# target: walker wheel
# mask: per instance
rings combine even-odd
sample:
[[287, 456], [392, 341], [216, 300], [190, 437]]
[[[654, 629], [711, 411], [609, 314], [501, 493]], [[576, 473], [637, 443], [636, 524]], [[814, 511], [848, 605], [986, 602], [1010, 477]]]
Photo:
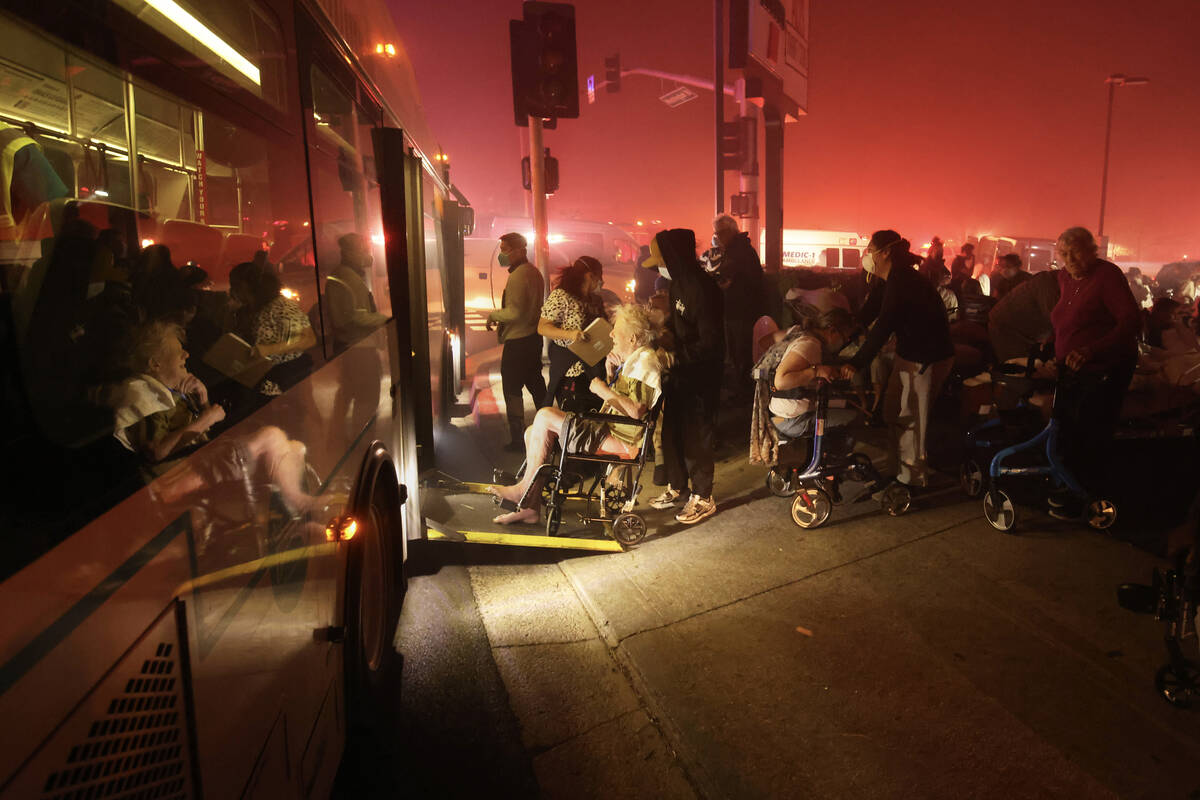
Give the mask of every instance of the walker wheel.
[[1169, 663], [1161, 667], [1155, 674], [1155, 688], [1166, 701], [1177, 708], [1186, 709], [1191, 707], [1193, 698], [1200, 694], [1200, 665], [1190, 660], [1183, 660], [1177, 668], [1175, 664]]
[[800, 488], [793, 501], [791, 509], [791, 515], [795, 524], [800, 527], [806, 529], [816, 528], [824, 523], [830, 515], [833, 503], [830, 497], [823, 488], [807, 486]]
[[557, 535], [560, 527], [562, 511], [560, 506], [554, 505], [546, 505], [546, 535], [552, 537]]
[[623, 546], [632, 546], [637, 544], [645, 538], [647, 531], [646, 523], [640, 515], [632, 513], [621, 513], [612, 522], [612, 536]]
[[912, 498], [911, 489], [900, 483], [892, 483], [883, 490], [879, 500], [882, 510], [891, 516], [900, 516], [910, 509]]
[[984, 474], [978, 462], [973, 459], [967, 459], [962, 465], [960, 471], [960, 488], [969, 498], [976, 499], [982, 496], [984, 489]]
[[1089, 526], [1096, 530], [1107, 530], [1115, 523], [1117, 516], [1117, 509], [1111, 501], [1104, 499], [1100, 499], [1090, 502], [1086, 509], [1086, 520]]
[[993, 489], [985, 494], [983, 500], [983, 508], [985, 517], [995, 530], [1008, 533], [1012, 531], [1015, 526], [1017, 519], [1016, 509], [1010, 497], [1004, 492], [997, 489]]
[[766, 475], [765, 481], [767, 489], [772, 495], [785, 498], [793, 496], [796, 492], [796, 487], [794, 487], [790, 478], [785, 476], [776, 469], [770, 469]]

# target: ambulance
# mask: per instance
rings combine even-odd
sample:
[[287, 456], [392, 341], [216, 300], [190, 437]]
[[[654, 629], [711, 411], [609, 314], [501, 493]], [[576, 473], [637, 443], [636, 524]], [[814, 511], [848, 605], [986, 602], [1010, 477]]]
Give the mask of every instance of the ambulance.
[[[782, 267], [833, 268], [837, 269], [858, 270], [869, 238], [855, 232], [807, 229], [784, 229], [782, 233]], [[765, 252], [765, 232], [760, 240], [760, 253]]]

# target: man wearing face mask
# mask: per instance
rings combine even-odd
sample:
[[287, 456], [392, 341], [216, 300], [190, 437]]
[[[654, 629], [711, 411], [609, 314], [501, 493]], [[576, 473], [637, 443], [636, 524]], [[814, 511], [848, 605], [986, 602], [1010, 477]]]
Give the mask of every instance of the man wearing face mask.
[[752, 393], [751, 377], [753, 325], [766, 312], [764, 299], [763, 272], [760, 260], [747, 233], [740, 232], [737, 221], [730, 215], [720, 215], [714, 221], [714, 242], [720, 249], [718, 284], [724, 293], [724, 321], [726, 345], [734, 371], [733, 393], [738, 397], [749, 397]]
[[716, 506], [712, 496], [715, 465], [714, 437], [725, 351], [721, 292], [710, 276], [704, 273], [697, 259], [695, 235], [691, 230], [674, 229], [659, 232], [651, 244], [651, 256], [642, 266], [656, 267], [670, 280], [669, 297], [670, 330], [673, 335], [675, 362], [672, 367], [663, 409], [663, 445], [668, 481], [667, 491], [649, 502], [653, 508], [668, 509], [686, 501], [675, 519], [683, 524], [693, 524], [715, 513]]
[[529, 392], [537, 409], [545, 405], [546, 385], [542, 373], [542, 337], [536, 332], [544, 295], [544, 283], [541, 273], [527, 260], [527, 241], [520, 233], [510, 232], [500, 237], [500, 246], [497, 258], [499, 265], [507, 269], [509, 274], [503, 294], [501, 308], [491, 312], [487, 319], [487, 329], [498, 325], [498, 338], [503, 347], [501, 363], [502, 386], [510, 434], [510, 442], [505, 449], [515, 452], [524, 452], [523, 389]]
[[910, 486], [927, 486], [926, 439], [931, 405], [953, 366], [954, 351], [944, 304], [931, 283], [915, 269], [921, 258], [910, 252], [910, 243], [893, 230], [879, 230], [872, 235], [863, 260], [864, 270], [885, 282], [877, 316], [866, 341], [843, 371], [843, 376], [849, 378], [869, 365], [892, 334], [896, 334], [896, 357], [884, 396], [884, 419], [889, 428], [889, 463], [898, 481]]

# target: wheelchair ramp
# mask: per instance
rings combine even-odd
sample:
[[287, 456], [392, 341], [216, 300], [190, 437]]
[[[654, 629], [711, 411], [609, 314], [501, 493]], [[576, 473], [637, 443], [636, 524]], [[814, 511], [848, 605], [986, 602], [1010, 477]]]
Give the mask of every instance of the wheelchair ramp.
[[562, 523], [556, 536], [546, 536], [544, 524], [497, 525], [491, 519], [503, 511], [485, 491], [488, 484], [458, 481], [444, 475], [426, 481], [421, 491], [421, 502], [425, 515], [427, 538], [431, 541], [444, 541], [603, 552], [624, 552], [622, 545], [608, 535], [601, 524], [595, 523], [588, 525], [578, 521], [577, 515], [586, 509], [582, 501], [568, 501], [564, 506]]

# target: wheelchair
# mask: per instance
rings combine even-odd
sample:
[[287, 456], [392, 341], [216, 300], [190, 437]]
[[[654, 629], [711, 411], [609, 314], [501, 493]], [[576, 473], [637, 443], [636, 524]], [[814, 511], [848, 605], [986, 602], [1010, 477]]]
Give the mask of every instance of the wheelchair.
[[[813, 434], [790, 440], [781, 438], [779, 463], [766, 474], [766, 488], [777, 497], [792, 497], [791, 515], [794, 523], [805, 530], [815, 528], [825, 523], [831, 514], [833, 506], [847, 502], [862, 502], [876, 493], [882, 509], [893, 517], [907, 512], [911, 505], [911, 491], [902, 484], [893, 483], [880, 490], [883, 480], [867, 455], [853, 451], [854, 439], [841, 428], [826, 430], [826, 421], [831, 387], [828, 381], [817, 379]], [[773, 397], [799, 397], [797, 390], [774, 390]], [[854, 493], [842, 493], [845, 482], [860, 484]], [[847, 389], [850, 385], [839, 382], [838, 389]]]
[[[524, 508], [530, 499], [529, 492], [540, 491], [545, 518], [546, 536], [558, 536], [563, 519], [566, 501], [584, 500], [585, 510], [577, 515], [581, 523], [602, 525], [619, 544], [628, 547], [640, 543], [647, 535], [647, 526], [643, 517], [633, 511], [642, 488], [641, 475], [652, 450], [653, 435], [661, 412], [664, 392], [642, 420], [620, 415], [578, 411], [568, 418], [565, 429], [559, 438], [557, 457], [538, 467], [538, 473], [519, 505]], [[573, 428], [581, 420], [636, 426], [643, 430], [641, 447], [633, 458], [581, 452], [573, 444]], [[495, 482], [509, 482], [510, 476], [498, 471], [494, 475]], [[515, 478], [520, 479], [527, 467], [524, 463]]]

